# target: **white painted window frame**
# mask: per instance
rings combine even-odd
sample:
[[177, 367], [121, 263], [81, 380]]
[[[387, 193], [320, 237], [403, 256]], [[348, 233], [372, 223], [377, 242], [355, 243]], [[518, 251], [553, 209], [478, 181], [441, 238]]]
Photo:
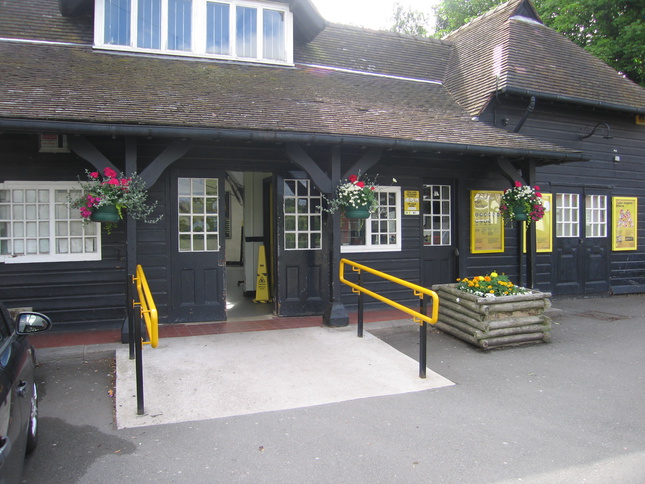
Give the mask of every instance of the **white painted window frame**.
[[[285, 195], [283, 195], [283, 210], [284, 250], [290, 251], [305, 250], [322, 250], [322, 209], [320, 208], [322, 204], [322, 197], [312, 181], [308, 179], [295, 179], [291, 178], [282, 180], [285, 186], [288, 182], [302, 183], [306, 183], [307, 187], [307, 194], [294, 193], [293, 195], [287, 195], [285, 190]], [[299, 217], [306, 217], [307, 229], [301, 229], [299, 225]], [[307, 241], [307, 247], [301, 247], [299, 241], [300, 236], [306, 235]], [[305, 202], [307, 206], [308, 210], [303, 212], [298, 211], [298, 206], [300, 202]], [[286, 238], [290, 235], [294, 237], [295, 247], [290, 247]], [[293, 201], [294, 205], [294, 211], [288, 211], [287, 204], [288, 199]], [[294, 225], [292, 229], [288, 222], [288, 217], [294, 217]], [[318, 239], [318, 246], [313, 246], [312, 239]], [[318, 228], [311, 228], [317, 226]]]
[[[93, 222], [84, 222], [78, 210], [70, 207], [67, 201], [67, 193], [77, 191], [80, 195], [80, 188], [78, 183], [70, 182], [26, 181], [8, 181], [0, 184], [0, 190], [49, 190], [48, 209], [48, 218], [42, 219], [38, 216], [37, 223], [49, 223], [48, 236], [18, 237], [2, 234], [0, 240], [11, 240], [12, 246], [16, 238], [48, 239], [50, 254], [45, 254], [36, 253], [32, 254], [0, 254], [0, 261], [7, 264], [26, 263], [61, 262], [71, 262], [101, 260], [101, 229], [100, 224]], [[57, 253], [58, 243], [67, 240], [68, 247], [72, 246], [73, 239], [82, 241], [83, 252]], [[11, 215], [6, 219], [0, 219], [0, 222], [7, 222], [13, 224], [21, 221], [26, 223], [28, 219], [24, 213], [21, 219], [14, 218], [13, 203], [11, 203]], [[56, 191], [65, 191], [66, 202], [56, 201]], [[88, 245], [94, 245], [95, 251], [87, 251]], [[60, 233], [59, 229], [66, 229], [67, 233]], [[78, 232], [74, 234], [70, 233], [72, 228]], [[28, 221], [33, 223], [33, 219]], [[65, 217], [60, 216], [64, 213]]]
[[585, 236], [588, 238], [606, 238], [608, 233], [608, 197], [605, 195], [585, 195]]
[[571, 238], [580, 236], [580, 195], [576, 193], [556, 193], [556, 237], [561, 238]]
[[393, 193], [395, 196], [395, 210], [396, 216], [395, 223], [396, 243], [392, 244], [376, 244], [372, 242], [372, 222], [378, 222], [372, 216], [364, 221], [364, 225], [366, 233], [365, 238], [366, 243], [359, 245], [341, 245], [341, 253], [354, 253], [377, 252], [398, 252], [402, 250], [402, 217], [401, 194], [401, 187], [392, 186], [390, 187], [378, 187], [374, 189], [380, 193]]
[[[281, 3], [240, 0], [193, 0], [191, 27], [191, 51], [183, 51], [171, 50], [167, 48], [168, 22], [168, 0], [162, 0], [161, 11], [161, 49], [154, 49], [137, 47], [137, 36], [138, 0], [131, 0], [130, 39], [130, 45], [105, 44], [105, 0], [95, 0], [94, 31], [94, 47], [100, 49], [181, 56], [230, 60], [268, 64], [293, 66], [293, 15], [287, 4]], [[206, 15], [208, 2], [225, 3], [230, 5], [229, 31], [230, 39], [230, 47], [234, 50], [236, 34], [236, 6], [254, 8], [258, 10], [257, 21], [258, 34], [257, 39], [256, 57], [245, 57], [237, 55], [232, 51], [229, 55], [206, 53]], [[263, 59], [263, 13], [264, 9], [280, 11], [284, 13], [284, 39], [285, 59]]]

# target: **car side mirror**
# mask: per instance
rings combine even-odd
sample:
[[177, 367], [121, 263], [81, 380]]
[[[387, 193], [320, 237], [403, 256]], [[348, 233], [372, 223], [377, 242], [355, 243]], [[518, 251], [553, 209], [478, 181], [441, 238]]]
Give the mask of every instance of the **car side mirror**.
[[52, 323], [49, 317], [40, 313], [30, 312], [19, 313], [16, 319], [17, 323], [17, 334], [22, 335], [26, 335], [46, 331], [51, 327]]

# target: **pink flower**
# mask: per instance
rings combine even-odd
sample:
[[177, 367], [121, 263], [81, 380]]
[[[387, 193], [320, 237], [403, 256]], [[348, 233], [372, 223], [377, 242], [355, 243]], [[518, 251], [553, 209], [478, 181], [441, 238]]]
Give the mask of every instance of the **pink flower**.
[[536, 186], [533, 188], [537, 191], [541, 190], [540, 189], [540, 187], [538, 186]]
[[348, 180], [352, 183], [356, 182], [358, 178], [357, 177], [356, 175], [350, 175], [348, 178]]
[[117, 177], [117, 173], [115, 171], [108, 167], [107, 166], [104, 170], [104, 175], [112, 179], [116, 177]]
[[538, 192], [535, 193], [536, 196], [541, 198], [542, 196], [542, 194]]
[[111, 178], [107, 183], [110, 185], [120, 185], [120, 184], [119, 180], [115, 178]]
[[515, 187], [521, 187], [522, 185], [519, 181], [515, 181]]
[[364, 182], [360, 181], [356, 183], [357, 186], [361, 188], [363, 188], [365, 186]]
[[126, 187], [129, 186], [130, 180], [129, 178], [123, 178], [125, 179], [121, 179], [121, 182], [120, 180], [121, 185]]
[[91, 174], [90, 172], [90, 177], [95, 179], [99, 177], [99, 173], [97, 172], [92, 172]]

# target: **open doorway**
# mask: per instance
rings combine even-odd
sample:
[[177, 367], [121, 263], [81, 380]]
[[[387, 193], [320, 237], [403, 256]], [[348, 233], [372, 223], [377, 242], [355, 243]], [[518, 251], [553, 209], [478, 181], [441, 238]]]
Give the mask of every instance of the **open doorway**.
[[[261, 172], [231, 172], [226, 173], [225, 193], [226, 219], [225, 231], [226, 235], [226, 279], [227, 283], [226, 312], [228, 321], [266, 318], [274, 314], [274, 303], [272, 297], [272, 273], [270, 264], [272, 239], [270, 231], [271, 198], [270, 193], [272, 174]], [[258, 293], [258, 265], [261, 249], [265, 254], [264, 267], [268, 278], [265, 291], [261, 285]]]

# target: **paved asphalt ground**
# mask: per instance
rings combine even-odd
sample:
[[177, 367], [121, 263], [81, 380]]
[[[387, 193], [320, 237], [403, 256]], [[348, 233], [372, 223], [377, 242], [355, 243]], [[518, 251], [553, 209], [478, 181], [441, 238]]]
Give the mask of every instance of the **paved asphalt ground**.
[[[36, 484], [59, 483], [332, 483], [574, 483], [645, 484], [645, 295], [582, 299], [554, 299], [554, 326], [551, 343], [494, 350], [485, 352], [433, 329], [428, 336], [428, 367], [456, 384], [449, 387], [293, 409], [179, 423], [116, 430], [114, 403], [114, 360], [103, 351], [84, 353], [82, 348], [41, 349], [37, 376], [41, 394], [40, 446], [27, 460], [23, 482]], [[418, 353], [418, 331], [411, 325], [372, 330], [376, 336], [416, 360]]]

